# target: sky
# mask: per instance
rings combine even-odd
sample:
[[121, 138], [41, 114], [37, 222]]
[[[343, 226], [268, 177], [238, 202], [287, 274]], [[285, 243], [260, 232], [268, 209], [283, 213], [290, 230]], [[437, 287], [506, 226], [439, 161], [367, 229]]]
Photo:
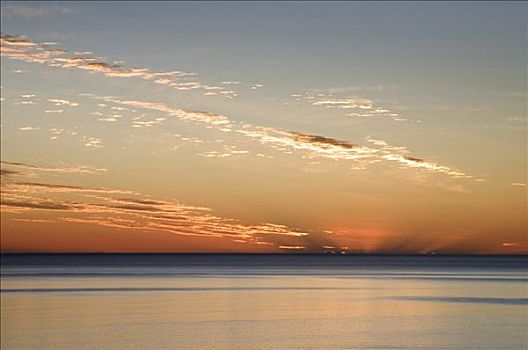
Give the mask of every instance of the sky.
[[17, 2], [1, 1], [1, 251], [6, 252], [274, 252], [395, 253], [528, 253], [527, 212], [527, 2]]

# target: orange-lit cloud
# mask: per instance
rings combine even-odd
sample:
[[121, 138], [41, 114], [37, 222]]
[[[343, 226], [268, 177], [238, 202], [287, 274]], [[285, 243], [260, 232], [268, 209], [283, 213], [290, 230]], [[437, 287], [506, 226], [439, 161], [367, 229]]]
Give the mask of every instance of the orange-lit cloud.
[[[61, 212], [63, 215], [59, 220], [65, 223], [71, 223], [101, 226], [119, 229], [159, 232], [168, 232], [174, 234], [188, 236], [215, 237], [244, 240], [249, 244], [274, 244], [282, 236], [292, 239], [300, 239], [310, 234], [284, 225], [269, 223], [251, 225], [243, 224], [233, 219], [223, 218], [212, 214], [212, 210], [204, 207], [189, 206], [177, 201], [146, 198], [137, 192], [127, 190], [106, 188], [94, 188], [81, 186], [19, 181], [2, 181], [2, 197], [1, 201], [2, 211], [23, 214], [35, 211]], [[16, 172], [9, 172], [4, 175], [17, 177], [23, 175]], [[30, 164], [25, 166], [31, 168]]]
[[280, 244], [279, 249], [286, 250], [291, 250], [296, 251], [303, 250], [306, 248], [303, 246], [293, 246], [281, 245]]
[[73, 107], [77, 107], [79, 104], [75, 102], [67, 101], [69, 100], [59, 99], [48, 99], [47, 101], [51, 102], [52, 103], [56, 106], [60, 106], [60, 107], [64, 106]]
[[[198, 111], [189, 111], [169, 106], [165, 104], [134, 100], [122, 100], [112, 97], [99, 97], [92, 94], [84, 94], [82, 95], [116, 104], [130, 106], [135, 108], [161, 112], [170, 117], [175, 117], [181, 120], [207, 124], [225, 132], [236, 132], [256, 140], [262, 144], [270, 146], [278, 150], [288, 153], [292, 150], [308, 151], [311, 156], [339, 160], [355, 161], [360, 168], [383, 161], [396, 162], [400, 167], [415, 169], [432, 173], [444, 174], [456, 178], [471, 178], [473, 177], [459, 170], [422, 159], [410, 156], [408, 148], [401, 146], [391, 146], [384, 141], [367, 138], [368, 142], [375, 146], [360, 145], [320, 135], [308, 134], [295, 131], [283, 131], [273, 128], [257, 126], [252, 124], [236, 122], [224, 116], [208, 112]], [[210, 154], [215, 157], [229, 152]]]
[[7, 35], [1, 35], [1, 45], [0, 49], [2, 55], [10, 59], [32, 63], [45, 64], [52, 67], [64, 68], [69, 69], [74, 68], [102, 74], [108, 77], [119, 78], [138, 78], [158, 84], [165, 85], [176, 90], [201, 90], [204, 94], [214, 90], [219, 95], [232, 98], [238, 95], [235, 91], [226, 89], [224, 86], [214, 86], [203, 83], [195, 78], [196, 73], [189, 73], [180, 71], [160, 72], [156, 72], [152, 71], [147, 68], [132, 68], [123, 66], [120, 62], [107, 62], [103, 58], [92, 56], [91, 52], [73, 53], [66, 50], [51, 49], [49, 44], [29, 41], [22, 37]]
[[7, 166], [14, 167], [18, 169], [47, 172], [58, 173], [68, 173], [91, 174], [95, 174], [102, 173], [108, 170], [104, 168], [99, 168], [88, 166], [83, 165], [77, 166], [69, 166], [62, 164], [58, 167], [49, 167], [39, 166], [31, 164], [17, 162], [1, 161], [0, 160], [0, 164]]
[[[235, 122], [224, 116], [204, 111], [189, 111], [159, 103], [135, 100], [127, 100], [110, 97], [99, 97], [89, 94], [83, 94], [117, 105], [160, 112], [170, 117], [175, 117], [181, 120], [207, 124], [225, 132], [237, 132], [286, 153], [296, 150], [308, 152], [310, 157], [323, 157], [329, 159], [355, 161], [354, 168], [364, 168], [369, 165], [380, 162], [394, 162], [401, 167], [432, 173], [444, 174], [456, 178], [471, 178], [472, 176], [453, 168], [410, 155], [405, 147], [396, 147], [370, 141], [373, 146], [359, 145], [325, 136], [293, 131], [285, 131], [245, 123]], [[137, 77], [182, 90], [199, 89], [209, 92], [213, 91], [232, 97], [232, 93], [219, 86], [211, 86], [195, 81], [183, 81], [179, 79], [193, 74], [178, 71], [166, 72], [153, 72], [146, 68], [127, 68], [117, 63], [110, 63], [96, 57], [88, 56], [76, 56], [64, 50], [51, 49], [46, 45], [29, 41], [18, 37], [4, 35], [1, 39], [2, 54], [11, 59], [44, 64], [51, 66], [66, 68], [76, 68], [101, 73], [109, 77]], [[355, 110], [375, 116], [383, 116], [395, 119], [401, 119], [397, 114], [383, 107], [376, 106], [372, 100], [351, 98], [345, 99], [337, 99], [328, 94], [308, 93], [300, 96], [308, 100], [315, 106]], [[103, 139], [85, 136], [82, 140], [87, 148], [103, 148]], [[62, 99], [50, 99], [49, 101], [61, 106], [74, 106], [78, 104]], [[147, 121], [135, 120], [133, 127], [147, 127], [161, 121]], [[118, 118], [112, 116], [99, 119], [108, 122], [115, 122]], [[219, 155], [226, 156], [231, 153], [225, 152]], [[262, 84], [257, 84], [253, 87], [262, 87]], [[217, 156], [213, 152], [208, 156]]]
[[40, 130], [40, 127], [34, 127], [29, 126], [25, 127], [21, 127], [17, 130], [23, 131], [27, 131]]
[[319, 107], [323, 107], [329, 109], [342, 109], [348, 111], [347, 116], [367, 118], [373, 118], [377, 117], [382, 118], [387, 118], [399, 122], [408, 120], [394, 111], [376, 104], [373, 100], [364, 98], [352, 97], [336, 97], [334, 94], [308, 91], [301, 94], [294, 94], [290, 96], [296, 101], [308, 101], [312, 106]]

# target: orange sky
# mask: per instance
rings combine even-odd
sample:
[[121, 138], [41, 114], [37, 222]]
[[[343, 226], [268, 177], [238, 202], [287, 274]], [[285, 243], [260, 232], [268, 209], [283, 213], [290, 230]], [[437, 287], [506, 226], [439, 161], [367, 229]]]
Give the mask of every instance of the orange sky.
[[[478, 15], [464, 7], [452, 19], [448, 8], [434, 13], [425, 7], [431, 27], [409, 33], [409, 10], [384, 20], [389, 30], [382, 34], [367, 24], [369, 15], [358, 16], [353, 7], [367, 4], [341, 4], [343, 11], [329, 13], [313, 10], [314, 4], [294, 10], [303, 13], [291, 20], [289, 5], [269, 5], [268, 18], [255, 18], [236, 6], [213, 20], [189, 5], [163, 28], [153, 25], [157, 20], [143, 15], [144, 5], [140, 3], [118, 10], [115, 4], [90, 4], [92, 11], [80, 10], [26, 18], [22, 10], [2, 14], [1, 165], [1, 251], [7, 252], [250, 252], [457, 253], [528, 253], [527, 220], [526, 18], [519, 9], [482, 4]], [[177, 4], [159, 4], [150, 9], [163, 17]], [[247, 16], [260, 25], [255, 27], [239, 21]], [[315, 19], [325, 25], [312, 28]]]

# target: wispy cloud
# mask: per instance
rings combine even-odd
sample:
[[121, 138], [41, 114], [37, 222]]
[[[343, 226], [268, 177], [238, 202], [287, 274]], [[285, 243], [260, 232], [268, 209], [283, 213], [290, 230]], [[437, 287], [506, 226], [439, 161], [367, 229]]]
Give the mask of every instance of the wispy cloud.
[[103, 144], [102, 139], [94, 137], [82, 137], [82, 141], [86, 142], [83, 144], [87, 147], [92, 148], [103, 148]]
[[35, 202], [31, 201], [14, 201], [6, 199], [2, 199], [1, 204], [2, 206], [19, 208], [30, 209], [54, 210], [74, 210], [75, 206], [65, 204], [49, 202], [50, 201], [39, 201]]
[[235, 146], [223, 145], [221, 149], [221, 150], [208, 151], [203, 153], [200, 153], [199, 156], [207, 158], [221, 158], [237, 156], [250, 154], [250, 151], [246, 150], [240, 150]]
[[317, 135], [305, 134], [297, 132], [286, 132], [268, 128], [262, 128], [259, 130], [239, 130], [247, 136], [259, 139], [263, 144], [269, 144], [283, 151], [283, 147], [309, 151], [312, 156], [340, 160], [352, 160], [358, 163], [362, 167], [383, 161], [395, 162], [404, 168], [412, 168], [446, 175], [457, 178], [472, 178], [472, 176], [456, 169], [434, 163], [423, 159], [410, 156], [407, 147], [397, 147], [391, 146], [382, 141], [385, 145], [377, 147], [362, 146], [345, 141]]
[[27, 94], [21, 94], [19, 98], [15, 100], [14, 105], [35, 105], [37, 104], [39, 100], [37, 96], [35, 94], [29, 93], [25, 93]]
[[[243, 224], [234, 219], [224, 218], [214, 215], [211, 208], [190, 206], [177, 201], [152, 199], [135, 192], [121, 189], [99, 188], [94, 188], [72, 185], [17, 181], [2, 182], [2, 194], [1, 202], [2, 208], [15, 213], [31, 211], [54, 211], [63, 213], [62, 221], [76, 224], [95, 225], [128, 230], [139, 230], [143, 232], [167, 232], [180, 235], [186, 235], [212, 237], [220, 237], [243, 240], [250, 244], [275, 244], [275, 237], [289, 237], [289, 239], [301, 239], [309, 233], [283, 225], [271, 223], [265, 223], [254, 225]], [[68, 200], [63, 199], [64, 194], [68, 194]]]
[[287, 250], [294, 251], [304, 250], [306, 248], [303, 246], [293, 246], [281, 245], [280, 244], [279, 249], [283, 250]]
[[410, 152], [406, 146], [393, 146], [382, 140], [378, 140], [367, 137], [366, 140], [371, 143], [381, 147], [379, 148], [380, 154], [380, 158], [384, 160], [398, 162], [403, 167], [419, 169], [431, 172], [445, 174], [455, 178], [474, 178], [474, 177], [456, 169], [445, 166], [429, 161], [423, 159], [410, 156]]
[[40, 219], [30, 219], [18, 218], [14, 218], [13, 221], [25, 222], [32, 223], [52, 223], [56, 222], [54, 220]]
[[0, 169], [0, 174], [2, 177], [7, 176], [9, 176], [19, 174], [19, 172], [17, 171], [6, 169]]
[[168, 119], [165, 117], [159, 117], [151, 119], [145, 119], [147, 115], [143, 113], [138, 117], [133, 118], [132, 127], [137, 128], [154, 127], [152, 126], [158, 125]]
[[315, 145], [325, 148], [325, 147], [334, 146], [342, 148], [347, 149], [359, 148], [360, 146], [352, 144], [347, 141], [342, 141], [322, 136], [317, 135], [305, 134], [297, 132], [291, 131], [293, 132], [289, 132], [293, 135], [293, 140], [302, 143], [307, 143]]
[[103, 173], [107, 171], [107, 169], [83, 165], [77, 166], [70, 166], [63, 164], [57, 167], [47, 167], [24, 163], [4, 161], [0, 161], [3, 166], [7, 166], [14, 167], [17, 169], [29, 171], [36, 171], [56, 173], [73, 174], [98, 174]]
[[345, 110], [346, 111], [345, 115], [350, 117], [371, 118], [387, 118], [397, 122], [407, 121], [407, 119], [399, 115], [400, 114], [377, 104], [371, 99], [355, 97], [338, 97], [333, 94], [309, 91], [303, 93], [290, 95], [297, 101], [307, 101], [313, 106], [321, 108]]
[[[184, 91], [191, 90], [196, 90], [200, 91], [204, 94], [214, 93], [216, 95], [232, 98], [238, 95], [234, 90], [226, 89], [225, 84], [216, 86], [204, 83], [197, 79], [196, 74], [179, 71], [156, 72], [146, 68], [134, 68], [125, 66], [120, 62], [109, 62], [102, 58], [92, 55], [91, 52], [70, 52], [66, 50], [52, 48], [50, 44], [34, 42], [19, 36], [5, 35], [1, 35], [1, 54], [10, 59], [33, 63], [43, 64], [53, 67], [69, 69], [73, 68], [102, 74], [108, 77], [119, 78], [138, 78], [158, 84], [167, 86], [172, 89]], [[61, 105], [59, 100], [57, 100], [57, 105]]]
[[[134, 100], [123, 100], [113, 97], [102, 97], [90, 94], [83, 95], [110, 103], [163, 113], [169, 117], [173, 117], [186, 121], [206, 124], [224, 132], [238, 133], [255, 140], [262, 144], [286, 153], [290, 153], [295, 150], [308, 152], [310, 157], [321, 157], [336, 160], [346, 160], [355, 162], [354, 168], [364, 168], [369, 165], [380, 162], [394, 162], [404, 168], [408, 168], [446, 175], [456, 178], [472, 178], [472, 176], [454, 168], [442, 165], [417, 157], [412, 156], [407, 148], [403, 146], [392, 146], [384, 141], [367, 138], [367, 142], [372, 145], [361, 145], [347, 141], [314, 134], [303, 133], [296, 131], [284, 131], [273, 128], [259, 126], [247, 123], [235, 122], [224, 116], [208, 112], [198, 111], [189, 111], [169, 106], [165, 104]], [[216, 152], [201, 156], [218, 157], [230, 157], [229, 152]]]
[[[82, 94], [102, 101], [115, 107], [143, 109], [157, 112], [186, 121], [205, 124], [220, 131], [238, 133], [285, 153], [296, 151], [308, 152], [308, 157], [322, 157], [330, 159], [354, 161], [353, 168], [363, 169], [370, 164], [381, 162], [394, 162], [402, 167], [446, 175], [458, 178], [472, 178], [462, 171], [411, 155], [405, 147], [394, 147], [373, 142], [368, 146], [324, 136], [295, 131], [286, 131], [245, 123], [235, 122], [224, 116], [208, 112], [184, 110], [160, 103], [136, 100], [128, 100], [111, 97], [100, 97], [90, 94]], [[64, 68], [76, 68], [101, 73], [109, 77], [138, 77], [160, 84], [165, 84], [178, 89], [202, 89], [206, 91], [230, 95], [224, 88], [206, 85], [199, 82], [183, 82], [178, 79], [192, 74], [178, 71], [164, 72], [153, 72], [146, 68], [127, 68], [118, 63], [110, 63], [96, 57], [88, 56], [76, 56], [64, 50], [51, 49], [46, 45], [29, 41], [23, 38], [6, 35], [2, 37], [2, 54], [10, 58]], [[373, 116], [382, 116], [402, 120], [397, 114], [367, 99], [349, 98], [345, 99], [337, 98], [330, 94], [309, 92], [299, 96], [317, 107], [334, 108], [350, 110], [354, 113], [369, 113]], [[95, 137], [83, 137], [85, 146], [93, 148], [102, 148], [102, 140]], [[135, 128], [155, 125], [157, 121], [136, 120], [133, 125]], [[113, 122], [117, 117], [105, 117], [105, 121]], [[208, 156], [218, 156], [214, 152]], [[253, 86], [261, 87], [262, 83]], [[54, 102], [61, 104], [58, 99]], [[229, 154], [224, 152], [222, 156]]]
[[33, 127], [30, 126], [26, 127], [20, 127], [19, 130], [22, 131], [29, 131], [40, 130], [40, 127]]
[[86, 96], [105, 101], [105, 102], [142, 109], [164, 113], [168, 116], [177, 118], [186, 121], [191, 121], [205, 123], [215, 125], [221, 125], [228, 126], [231, 122], [227, 117], [203, 111], [189, 111], [172, 107], [162, 103], [134, 100], [124, 100], [112, 97], [101, 97], [86, 93], [82, 96]]
[[61, 106], [75, 107], [79, 105], [78, 103], [62, 99], [48, 99], [47, 101], [51, 102], [52, 103], [56, 106], [63, 107]]
[[126, 190], [102, 188], [93, 188], [58, 184], [54, 184], [31, 182], [10, 182], [7, 187], [3, 189], [6, 194], [19, 193], [45, 192], [52, 193], [93, 193], [116, 194], [138, 194], [135, 192]]

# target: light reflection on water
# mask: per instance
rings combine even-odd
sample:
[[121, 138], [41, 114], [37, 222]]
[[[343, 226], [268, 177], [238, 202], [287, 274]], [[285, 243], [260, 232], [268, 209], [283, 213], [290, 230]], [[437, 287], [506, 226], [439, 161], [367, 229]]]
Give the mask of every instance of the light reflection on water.
[[[27, 274], [27, 267], [9, 265], [2, 268], [1, 321], [1, 349], [526, 349], [528, 345], [528, 303], [526, 269], [502, 271], [481, 269], [468, 270], [452, 269], [437, 270], [413, 268], [405, 270], [381, 271], [377, 268], [345, 271], [326, 268], [326, 273], [303, 269], [277, 270], [262, 267], [221, 269], [204, 266], [198, 271], [181, 267], [167, 271], [166, 267], [150, 268], [152, 275], [123, 273], [124, 267], [85, 268], [84, 273], [76, 267], [34, 267], [32, 273]], [[65, 269], [75, 274], [65, 276], [59, 273]], [[176, 271], [187, 271], [183, 275]]]

